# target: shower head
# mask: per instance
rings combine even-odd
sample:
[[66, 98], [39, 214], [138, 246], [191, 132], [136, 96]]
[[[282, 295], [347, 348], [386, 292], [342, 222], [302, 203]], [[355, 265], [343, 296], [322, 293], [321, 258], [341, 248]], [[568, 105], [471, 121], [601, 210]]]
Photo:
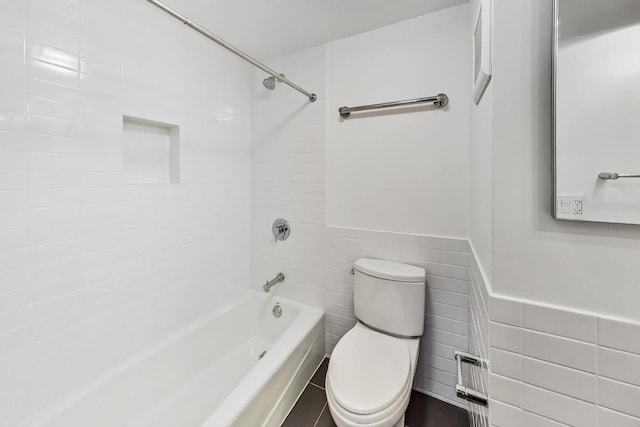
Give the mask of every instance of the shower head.
[[270, 90], [274, 90], [276, 85], [275, 82], [275, 78], [272, 76], [263, 80], [263, 85], [266, 89]]
[[[274, 90], [276, 85], [276, 78], [273, 76], [271, 76], [263, 80], [263, 85], [266, 89], [270, 90]], [[278, 78], [277, 81], [281, 83], [282, 80]], [[280, 74], [281, 77], [286, 77], [282, 74]]]

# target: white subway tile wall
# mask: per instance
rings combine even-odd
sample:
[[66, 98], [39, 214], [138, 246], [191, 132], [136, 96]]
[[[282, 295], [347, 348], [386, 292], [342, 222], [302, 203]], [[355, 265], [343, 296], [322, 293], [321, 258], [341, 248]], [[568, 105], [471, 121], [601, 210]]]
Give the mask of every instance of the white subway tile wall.
[[[1, 0], [0, 9], [0, 237], [0, 426], [16, 425], [158, 339], [214, 307], [233, 292], [246, 288], [249, 281], [250, 137], [250, 90], [246, 84], [253, 75], [251, 68], [159, 12], [146, 2], [85, 0], [15, 1]], [[122, 136], [123, 114], [181, 126], [181, 185], [123, 185]]]
[[[601, 427], [640, 426], [640, 349], [637, 344], [640, 333], [640, 324], [633, 322], [557, 307], [552, 307], [491, 295], [491, 405], [491, 425], [498, 427], [515, 426], [597, 426]], [[517, 312], [522, 312], [522, 322], [517, 322]], [[494, 315], [493, 307], [499, 308]]]
[[[421, 266], [426, 269], [428, 285], [425, 318], [425, 331], [422, 338], [419, 364], [414, 384], [416, 389], [465, 408], [467, 403], [455, 396], [456, 366], [453, 355], [455, 349], [468, 350], [468, 267], [470, 248], [466, 240], [326, 226], [326, 183], [327, 171], [326, 122], [328, 114], [338, 114], [326, 102], [326, 45], [269, 60], [276, 69], [284, 69], [305, 87], [318, 92], [318, 101], [313, 103], [281, 86], [271, 93], [261, 86], [262, 74], [254, 78], [252, 177], [252, 287], [259, 288], [281, 270], [286, 276], [285, 282], [273, 288], [271, 292], [324, 308], [326, 312], [326, 350], [330, 354], [338, 341], [355, 323], [353, 303], [353, 277], [350, 273], [354, 261], [362, 257], [379, 258]], [[272, 221], [280, 217], [288, 219], [291, 225], [291, 235], [286, 242], [276, 242], [271, 232]]]
[[629, 320], [616, 319], [559, 307], [553, 307], [493, 294], [484, 283], [475, 259], [471, 258], [469, 344], [470, 352], [478, 354], [489, 361], [489, 375], [482, 370], [470, 369], [470, 380], [474, 387], [490, 395], [489, 410], [470, 404], [472, 426], [519, 427], [587, 426], [610, 427], [640, 426], [640, 347], [637, 343], [640, 336], [640, 324]]
[[[475, 256], [471, 252], [470, 260], [469, 303], [468, 307], [469, 317], [469, 351], [485, 361], [493, 360], [495, 356], [489, 345], [490, 326], [489, 309], [493, 303], [490, 299], [482, 272]], [[470, 387], [485, 394], [490, 395], [490, 385], [489, 372], [487, 368], [469, 366], [469, 377]], [[489, 408], [475, 404], [469, 403], [470, 422], [472, 427], [489, 427]], [[519, 321], [520, 315], [518, 310], [509, 309], [497, 310], [503, 318], [513, 318]]]

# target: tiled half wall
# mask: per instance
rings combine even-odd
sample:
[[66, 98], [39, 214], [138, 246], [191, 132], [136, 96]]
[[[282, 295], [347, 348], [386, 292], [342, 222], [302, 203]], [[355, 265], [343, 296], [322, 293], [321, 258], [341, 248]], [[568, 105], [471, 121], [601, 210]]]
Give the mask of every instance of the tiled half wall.
[[497, 427], [526, 426], [594, 426], [609, 427], [640, 426], [640, 324], [589, 313], [492, 296], [491, 301], [490, 344], [491, 424]]
[[474, 427], [494, 426], [499, 427], [559, 427], [564, 426], [597, 427], [623, 427], [640, 426], [640, 324], [636, 322], [501, 296], [492, 293], [485, 284], [473, 254], [470, 261], [469, 328], [469, 350], [489, 361], [489, 370], [470, 370], [470, 381], [473, 387], [488, 394], [490, 398], [488, 410], [470, 403], [471, 422]]
[[623, 427], [640, 426], [640, 323], [531, 302], [492, 294], [485, 285], [473, 255], [470, 262], [469, 350], [489, 360], [489, 371], [470, 370], [470, 380], [474, 387], [490, 395], [489, 410], [470, 404], [472, 426], [477, 427], [491, 426], [500, 427], [559, 427], [564, 426], [597, 427]]
[[[326, 333], [327, 353], [331, 353], [338, 341], [355, 323], [353, 303], [353, 277], [350, 273], [354, 261], [363, 257], [379, 258], [421, 266], [427, 270], [427, 290], [425, 313], [425, 331], [421, 341], [418, 367], [414, 384], [415, 389], [457, 405], [466, 407], [466, 403], [455, 396], [456, 366], [453, 358], [455, 349], [468, 350], [468, 341], [468, 242], [461, 240], [330, 227], [319, 227], [316, 233], [300, 233], [292, 234], [287, 244], [268, 252], [265, 248], [254, 248], [254, 274], [268, 277], [267, 271], [277, 257], [277, 263], [286, 264], [287, 279], [280, 289], [274, 289], [277, 295], [293, 297], [323, 307], [326, 311]], [[300, 228], [304, 224], [292, 223], [293, 228]]]
[[[476, 355], [485, 361], [489, 361], [490, 357], [489, 338], [489, 330], [490, 326], [489, 313], [490, 298], [487, 286], [477, 260], [472, 251], [470, 256], [469, 307], [469, 352]], [[473, 389], [489, 395], [489, 369], [470, 366], [469, 371], [469, 386]], [[469, 408], [471, 426], [476, 427], [487, 427], [489, 423], [489, 408], [470, 403]]]

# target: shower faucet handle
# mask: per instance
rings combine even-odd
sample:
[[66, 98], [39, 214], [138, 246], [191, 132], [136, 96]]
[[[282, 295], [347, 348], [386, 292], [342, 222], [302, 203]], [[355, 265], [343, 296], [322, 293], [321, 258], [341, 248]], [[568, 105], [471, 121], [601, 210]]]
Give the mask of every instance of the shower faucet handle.
[[281, 238], [284, 234], [286, 229], [283, 225], [276, 227], [276, 231], [274, 237], [274, 242], [276, 242], [280, 239], [281, 240], [285, 240]]
[[275, 240], [273, 241], [277, 242], [278, 240], [283, 241], [289, 237], [290, 233], [290, 227], [288, 221], [284, 219], [280, 218], [275, 220], [272, 226], [272, 232], [274, 236]]

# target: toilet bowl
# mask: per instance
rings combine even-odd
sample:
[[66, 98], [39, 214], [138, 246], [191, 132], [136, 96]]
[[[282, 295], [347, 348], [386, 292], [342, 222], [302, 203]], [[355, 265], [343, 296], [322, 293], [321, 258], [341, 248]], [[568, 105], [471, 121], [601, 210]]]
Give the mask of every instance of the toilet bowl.
[[358, 322], [338, 342], [330, 358], [326, 378], [327, 403], [337, 427], [388, 427], [404, 425], [404, 414], [409, 402], [418, 358], [419, 338], [423, 333], [425, 285], [425, 270], [418, 267], [381, 260], [361, 259], [354, 264], [354, 308]]
[[403, 424], [403, 416], [409, 402], [418, 357], [419, 339], [406, 339], [393, 337], [371, 329], [359, 322], [338, 342], [332, 354], [326, 376], [326, 390], [328, 407], [338, 427], [389, 427]]

